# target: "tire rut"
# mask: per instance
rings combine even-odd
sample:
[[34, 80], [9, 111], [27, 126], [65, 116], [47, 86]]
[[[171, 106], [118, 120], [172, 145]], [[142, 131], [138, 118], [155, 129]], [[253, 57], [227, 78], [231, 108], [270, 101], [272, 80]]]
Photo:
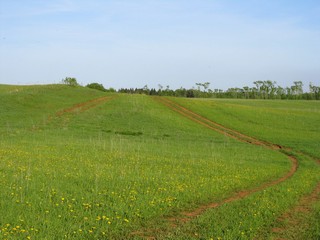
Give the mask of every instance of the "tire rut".
[[[214, 202], [204, 205], [200, 206], [192, 211], [186, 212], [182, 212], [176, 217], [171, 218], [167, 218], [166, 221], [170, 223], [171, 228], [174, 228], [182, 224], [184, 224], [199, 216], [209, 209], [213, 209], [228, 203], [240, 200], [254, 193], [276, 185], [287, 180], [289, 178], [294, 175], [297, 170], [298, 166], [298, 162], [295, 156], [291, 153], [291, 149], [286, 147], [264, 141], [251, 137], [232, 129], [226, 127], [208, 119], [166, 98], [160, 97], [154, 97], [155, 100], [162, 104], [163, 104], [172, 110], [201, 125], [215, 131], [237, 140], [246, 143], [265, 147], [272, 150], [279, 151], [287, 156], [291, 163], [291, 167], [289, 171], [283, 176], [277, 179], [264, 183], [259, 186], [254, 188], [241, 191], [235, 193], [231, 196], [218, 202]], [[152, 229], [146, 229], [132, 233], [132, 236], [139, 236], [146, 239], [156, 239], [152, 235]]]
[[115, 97], [106, 96], [104, 97], [96, 98], [88, 101], [76, 104], [71, 107], [63, 109], [55, 113], [54, 116], [49, 116], [45, 123], [45, 125], [49, 123], [53, 120], [54, 117], [62, 117], [66, 114], [71, 113], [80, 113], [88, 110], [97, 106], [98, 105], [110, 100], [114, 98]]
[[[320, 201], [320, 182], [318, 182], [316, 186], [311, 193], [306, 195], [301, 198], [300, 199], [298, 203], [290, 209], [282, 214], [276, 221], [276, 226], [274, 226], [271, 230], [271, 232], [275, 235], [274, 240], [286, 239], [282, 237], [284, 236], [285, 237], [287, 231], [290, 230], [296, 226], [301, 226], [303, 222], [305, 216], [309, 215], [312, 211], [312, 205]], [[286, 223], [288, 224], [283, 227], [279, 227], [279, 225], [281, 225], [285, 224]], [[320, 164], [320, 160], [316, 160], [317, 163]]]
[[82, 112], [83, 112], [100, 104], [105, 101], [113, 99], [111, 98], [113, 97], [106, 96], [104, 97], [102, 97], [94, 99], [84, 102], [76, 104], [69, 108], [64, 109], [57, 112], [56, 113], [55, 115], [57, 116], [61, 116], [67, 113]]

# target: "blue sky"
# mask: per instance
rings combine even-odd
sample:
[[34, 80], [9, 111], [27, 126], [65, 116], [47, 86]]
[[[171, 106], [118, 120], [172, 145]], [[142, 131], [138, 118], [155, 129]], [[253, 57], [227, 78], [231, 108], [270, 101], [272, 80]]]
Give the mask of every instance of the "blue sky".
[[173, 88], [185, 87], [190, 88], [199, 82], [211, 82], [210, 89], [221, 88], [252, 86], [255, 80], [272, 80], [283, 86], [291, 86], [293, 81], [301, 80], [307, 88], [310, 82], [320, 86], [320, 0], [289, 1], [285, 0], [172, 0], [49, 0], [0, 0], [0, 83], [13, 84], [36, 84], [57, 83], [66, 77], [76, 77], [79, 83], [84, 85], [93, 82], [100, 82], [106, 87], [142, 87], [146, 85], [157, 88], [159, 84]]

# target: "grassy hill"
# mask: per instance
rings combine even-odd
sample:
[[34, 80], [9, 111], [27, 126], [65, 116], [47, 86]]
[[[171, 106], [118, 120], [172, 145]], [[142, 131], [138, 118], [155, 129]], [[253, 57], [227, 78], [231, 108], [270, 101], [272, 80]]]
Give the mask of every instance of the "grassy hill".
[[5, 133], [14, 133], [14, 131], [24, 130], [33, 126], [40, 124], [44, 121], [46, 121], [49, 115], [80, 102], [86, 101], [93, 98], [98, 97], [103, 95], [103, 93], [90, 89], [81, 87], [70, 87], [63, 85], [47, 85], [25, 86], [4, 85], [0, 85], [0, 101], [1, 103], [0, 108], [1, 112], [0, 117], [0, 129], [1, 135]]
[[176, 97], [175, 101], [199, 113], [224, 125], [255, 137], [303, 151], [317, 158], [320, 158], [320, 101], [309, 101], [289, 100], [278, 101], [250, 100], [235, 100], [233, 99], [212, 101], [204, 99], [196, 99], [193, 101]]
[[[86, 88], [60, 85], [28, 86], [16, 86], [0, 85], [0, 196], [0, 236], [5, 239], [62, 239], [117, 239], [154, 237], [178, 239], [197, 238], [250, 239], [256, 236], [273, 236], [272, 227], [278, 224], [277, 219], [283, 213], [296, 205], [301, 197], [311, 192], [320, 179], [318, 166], [312, 158], [298, 153], [302, 150], [319, 157], [314, 140], [320, 134], [313, 134], [308, 148], [303, 148], [299, 146], [309, 140], [304, 131], [308, 134], [317, 126], [314, 116], [304, 118], [314, 124], [298, 130], [302, 140], [294, 145], [287, 143], [295, 141], [292, 127], [287, 128], [288, 138], [277, 136], [279, 129], [263, 120], [260, 131], [256, 120], [254, 129], [249, 121], [254, 114], [247, 111], [251, 102], [233, 103], [231, 110], [229, 101], [174, 99], [181, 104], [210, 119], [258, 138], [297, 148], [297, 152], [290, 151], [299, 159], [299, 167], [294, 176], [280, 184], [254, 191], [247, 197], [232, 200], [232, 196], [248, 190], [257, 188], [282, 177], [290, 170], [292, 163], [286, 154], [281, 151], [246, 143], [215, 131], [170, 108], [156, 99], [146, 95], [127, 95], [106, 93]], [[186, 213], [215, 202], [223, 204], [218, 208], [213, 208], [186, 222], [180, 221]], [[267, 105], [270, 121], [276, 118], [280, 102], [275, 102], [278, 106]], [[288, 107], [286, 117], [295, 116], [295, 108]], [[315, 216], [312, 211], [304, 222], [313, 221]], [[307, 106], [315, 111], [320, 111], [317, 105]], [[307, 234], [317, 234], [314, 227]]]

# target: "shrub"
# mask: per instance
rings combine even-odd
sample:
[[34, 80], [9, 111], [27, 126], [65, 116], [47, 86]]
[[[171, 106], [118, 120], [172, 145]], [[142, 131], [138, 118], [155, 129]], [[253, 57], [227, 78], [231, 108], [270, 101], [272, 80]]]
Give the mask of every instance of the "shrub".
[[106, 91], [106, 90], [102, 84], [96, 83], [91, 83], [87, 85], [86, 86], [86, 87], [102, 91]]

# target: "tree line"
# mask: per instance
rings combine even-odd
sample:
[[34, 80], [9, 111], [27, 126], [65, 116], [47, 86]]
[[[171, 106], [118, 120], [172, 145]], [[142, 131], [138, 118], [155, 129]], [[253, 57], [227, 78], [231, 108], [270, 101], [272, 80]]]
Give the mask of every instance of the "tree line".
[[309, 92], [303, 92], [303, 83], [300, 81], [294, 81], [292, 86], [288, 87], [282, 87], [278, 85], [275, 81], [265, 80], [267, 81], [257, 81], [253, 82], [254, 86], [250, 87], [249, 86], [245, 86], [241, 88], [230, 88], [226, 90], [218, 89], [213, 89], [209, 88], [210, 84], [209, 82], [201, 83], [196, 83], [196, 87], [188, 89], [182, 87], [178, 89], [172, 90], [168, 85], [165, 89], [163, 86], [159, 85], [158, 89], [152, 88], [150, 90], [146, 84], [143, 88], [122, 88], [117, 91], [121, 93], [138, 94], [142, 94], [164, 96], [186, 97], [193, 98], [228, 98], [251, 99], [293, 99], [316, 100], [320, 100], [320, 86], [314, 86], [311, 82], [309, 85]]
[[[192, 87], [190, 90], [182, 87], [173, 91], [168, 84], [165, 88], [160, 84], [158, 85], [158, 89], [150, 88], [146, 85], [142, 88], [123, 88], [116, 90], [113, 88], [105, 89], [103, 85], [98, 83], [91, 83], [86, 85], [86, 87], [107, 92], [115, 92], [133, 94], [144, 94], [149, 95], [182, 97], [195, 98], [228, 98], [251, 99], [285, 99], [320, 100], [320, 87], [310, 83], [308, 92], [303, 92], [303, 85], [302, 81], [294, 81], [291, 87], [280, 87], [275, 81], [267, 80], [264, 81], [261, 80], [253, 82], [253, 87], [246, 86], [239, 88], [230, 88], [226, 90], [218, 89], [210, 89], [210, 82], [196, 83], [196, 87]], [[77, 79], [68, 77], [62, 80], [62, 83], [72, 86], [78, 86]]]

